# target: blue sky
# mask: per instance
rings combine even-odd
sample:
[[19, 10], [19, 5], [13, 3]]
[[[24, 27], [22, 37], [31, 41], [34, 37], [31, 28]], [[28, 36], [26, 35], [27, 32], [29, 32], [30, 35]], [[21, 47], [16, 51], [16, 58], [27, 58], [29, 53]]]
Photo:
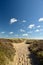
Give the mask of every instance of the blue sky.
[[15, 37], [24, 38], [43, 38], [43, 0], [0, 0], [0, 38], [17, 38]]

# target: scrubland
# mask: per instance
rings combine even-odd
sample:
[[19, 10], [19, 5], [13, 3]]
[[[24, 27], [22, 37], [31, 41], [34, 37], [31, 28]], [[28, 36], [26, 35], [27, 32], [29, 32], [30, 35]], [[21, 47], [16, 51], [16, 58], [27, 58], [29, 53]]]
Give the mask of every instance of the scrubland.
[[[43, 40], [27, 40], [27, 42], [25, 43], [30, 44], [30, 47], [28, 48], [33, 56], [32, 58], [32, 60], [34, 56], [35, 57], [34, 60], [40, 65], [43, 65]], [[36, 59], [37, 60], [35, 60], [35, 59]]]
[[[22, 39], [22, 38], [13, 38], [13, 39], [0, 39], [0, 65], [16, 65], [15, 62], [20, 64], [19, 65], [22, 65], [22, 64], [24, 65], [24, 64], [27, 65], [28, 64], [28, 65], [43, 65], [43, 40], [34, 40], [34, 39]], [[16, 55], [17, 56], [16, 60], [13, 62], [13, 61]], [[8, 62], [13, 62], [13, 64], [10, 63]], [[29, 53], [29, 55], [26, 54]], [[27, 57], [29, 57], [27, 58]], [[23, 57], [22, 57], [23, 56]], [[26, 58], [26, 59], [25, 59]], [[22, 59], [22, 60], [21, 59]], [[29, 61], [28, 61], [29, 60]], [[31, 61], [31, 62], [30, 61]], [[18, 64], [17, 65], [18, 65]]]
[[2, 39], [4, 40], [0, 40], [0, 65], [9, 65], [9, 62], [14, 60], [13, 59], [13, 58], [15, 54], [16, 50], [14, 49], [12, 44], [10, 44], [12, 43], [7, 41], [9, 40]]
[[0, 65], [10, 65], [9, 62], [12, 62], [14, 58], [16, 51], [14, 47], [13, 48], [13, 43], [19, 43], [23, 42], [24, 38], [23, 40], [21, 39], [2, 39], [4, 38], [0, 39]]

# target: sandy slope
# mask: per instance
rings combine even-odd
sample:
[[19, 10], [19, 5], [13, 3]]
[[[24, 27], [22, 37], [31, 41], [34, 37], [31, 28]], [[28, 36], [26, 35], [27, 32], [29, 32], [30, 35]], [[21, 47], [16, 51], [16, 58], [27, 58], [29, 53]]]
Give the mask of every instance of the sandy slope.
[[30, 54], [30, 50], [29, 52], [27, 47], [30, 45], [25, 44], [25, 42], [22, 43], [18, 43], [20, 44], [13, 43], [13, 45], [16, 50], [16, 54], [14, 58], [14, 62], [13, 65], [31, 65], [30, 60], [30, 58], [28, 58], [28, 54]]

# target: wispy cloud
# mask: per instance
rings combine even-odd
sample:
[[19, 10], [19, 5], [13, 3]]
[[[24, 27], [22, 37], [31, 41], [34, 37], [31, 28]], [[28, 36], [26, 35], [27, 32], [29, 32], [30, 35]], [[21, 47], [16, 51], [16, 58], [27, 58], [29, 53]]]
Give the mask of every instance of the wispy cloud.
[[42, 26], [38, 25], [37, 28], [40, 28]]
[[43, 18], [39, 18], [38, 22], [39, 20], [39, 22], [43, 22]]
[[27, 27], [31, 29], [36, 26], [35, 25], [35, 24], [31, 24]]
[[40, 30], [38, 29], [36, 29], [35, 32], [40, 32]]
[[25, 23], [27, 21], [25, 20], [21, 21]]
[[1, 32], [3, 34], [6, 32]]
[[12, 18], [11, 20], [10, 18], [10, 24], [17, 22], [17, 19], [16, 18]]
[[9, 34], [13, 34], [15, 32], [9, 32]]
[[21, 35], [23, 36], [28, 36], [27, 32], [26, 34]]
[[36, 29], [35, 32], [43, 32], [43, 29]]
[[25, 30], [24, 29], [20, 29], [20, 32], [25, 32]]

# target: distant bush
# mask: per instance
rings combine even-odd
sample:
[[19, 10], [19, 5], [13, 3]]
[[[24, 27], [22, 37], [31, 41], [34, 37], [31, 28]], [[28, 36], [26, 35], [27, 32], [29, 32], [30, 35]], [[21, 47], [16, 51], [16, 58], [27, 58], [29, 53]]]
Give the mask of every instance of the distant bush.
[[25, 43], [28, 44], [32, 44], [33, 42], [33, 40], [31, 40], [27, 39]]
[[24, 42], [25, 39], [24, 39], [16, 38], [18, 39], [13, 39], [13, 42], [16, 43], [20, 43]]
[[19, 38], [15, 38], [11, 39], [0, 39], [0, 42], [5, 43], [20, 43], [24, 42], [25, 39]]

